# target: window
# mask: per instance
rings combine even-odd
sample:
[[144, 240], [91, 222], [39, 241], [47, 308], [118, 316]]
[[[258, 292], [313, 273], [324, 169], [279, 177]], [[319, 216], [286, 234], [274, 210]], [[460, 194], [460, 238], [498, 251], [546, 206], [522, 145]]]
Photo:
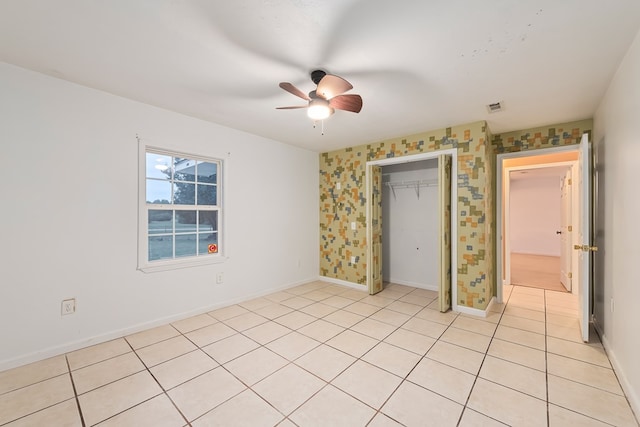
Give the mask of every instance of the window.
[[221, 261], [221, 243], [220, 228], [222, 212], [221, 207], [221, 182], [222, 160], [214, 159], [144, 147], [144, 178], [141, 173], [141, 201], [139, 266], [143, 271], [170, 268]]

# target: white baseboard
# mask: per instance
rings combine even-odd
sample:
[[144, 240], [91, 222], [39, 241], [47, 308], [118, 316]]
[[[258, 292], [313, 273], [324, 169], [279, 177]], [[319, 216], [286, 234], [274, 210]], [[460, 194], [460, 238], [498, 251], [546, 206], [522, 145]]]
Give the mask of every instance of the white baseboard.
[[319, 276], [317, 280], [324, 281], [322, 282], [327, 282], [344, 286], [359, 290], [367, 291], [368, 290], [366, 285], [356, 283], [342, 280], [328, 277], [324, 276]]
[[257, 293], [216, 303], [185, 312], [142, 323], [121, 329], [108, 332], [97, 336], [70, 342], [60, 345], [51, 347], [14, 358], [0, 361], [0, 372], [17, 367], [84, 348], [90, 346], [102, 343], [126, 336], [152, 328], [194, 316], [273, 293], [281, 291], [297, 286], [319, 280], [318, 276], [311, 278], [281, 286], [276, 287], [261, 291]]
[[490, 311], [491, 313], [491, 309], [493, 305], [497, 304], [497, 299], [494, 295], [489, 302], [489, 303], [485, 309], [484, 312], [484, 316], [485, 318]]
[[495, 297], [492, 297], [489, 303], [485, 309], [479, 309], [458, 305], [457, 305], [452, 308], [453, 310], [461, 313], [470, 315], [478, 317], [486, 318], [492, 305], [495, 303]]
[[400, 279], [391, 278], [387, 280], [384, 281], [387, 281], [391, 283], [396, 284], [414, 287], [427, 290], [438, 292], [439, 290], [438, 286], [434, 285], [429, 285], [421, 283], [414, 282], [402, 280]]
[[637, 421], [640, 421], [640, 397], [629, 382], [622, 367], [619, 363], [614, 352], [611, 347], [611, 346], [603, 332], [596, 322], [594, 325], [599, 333], [604, 347], [618, 379], [625, 394]]

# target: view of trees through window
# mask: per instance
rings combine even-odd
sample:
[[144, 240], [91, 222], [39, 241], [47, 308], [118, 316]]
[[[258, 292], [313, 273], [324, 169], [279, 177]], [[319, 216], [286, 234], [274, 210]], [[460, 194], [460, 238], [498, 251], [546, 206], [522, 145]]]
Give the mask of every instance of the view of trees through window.
[[148, 257], [149, 261], [215, 254], [219, 252], [219, 232], [218, 228], [219, 214], [218, 200], [220, 161], [175, 156], [147, 151], [146, 160], [146, 200], [148, 224]]

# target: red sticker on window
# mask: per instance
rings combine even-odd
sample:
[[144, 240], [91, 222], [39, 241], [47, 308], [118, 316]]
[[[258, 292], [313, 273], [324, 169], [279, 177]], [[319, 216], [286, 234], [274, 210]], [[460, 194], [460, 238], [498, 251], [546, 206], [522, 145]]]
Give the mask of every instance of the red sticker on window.
[[209, 254], [216, 253], [218, 252], [218, 248], [217, 244], [209, 244], [208, 247], [208, 252]]

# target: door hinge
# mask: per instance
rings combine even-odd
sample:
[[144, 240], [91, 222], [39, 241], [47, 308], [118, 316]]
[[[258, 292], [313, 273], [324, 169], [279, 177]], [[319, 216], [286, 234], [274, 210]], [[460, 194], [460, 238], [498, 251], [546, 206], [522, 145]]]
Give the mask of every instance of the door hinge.
[[568, 185], [572, 185], [572, 179], [570, 179], [572, 178], [568, 179]]
[[568, 231], [571, 232], [572, 232], [572, 227], [570, 224], [568, 227]]
[[571, 279], [572, 279], [572, 272], [569, 272], [568, 274], [568, 278]]

